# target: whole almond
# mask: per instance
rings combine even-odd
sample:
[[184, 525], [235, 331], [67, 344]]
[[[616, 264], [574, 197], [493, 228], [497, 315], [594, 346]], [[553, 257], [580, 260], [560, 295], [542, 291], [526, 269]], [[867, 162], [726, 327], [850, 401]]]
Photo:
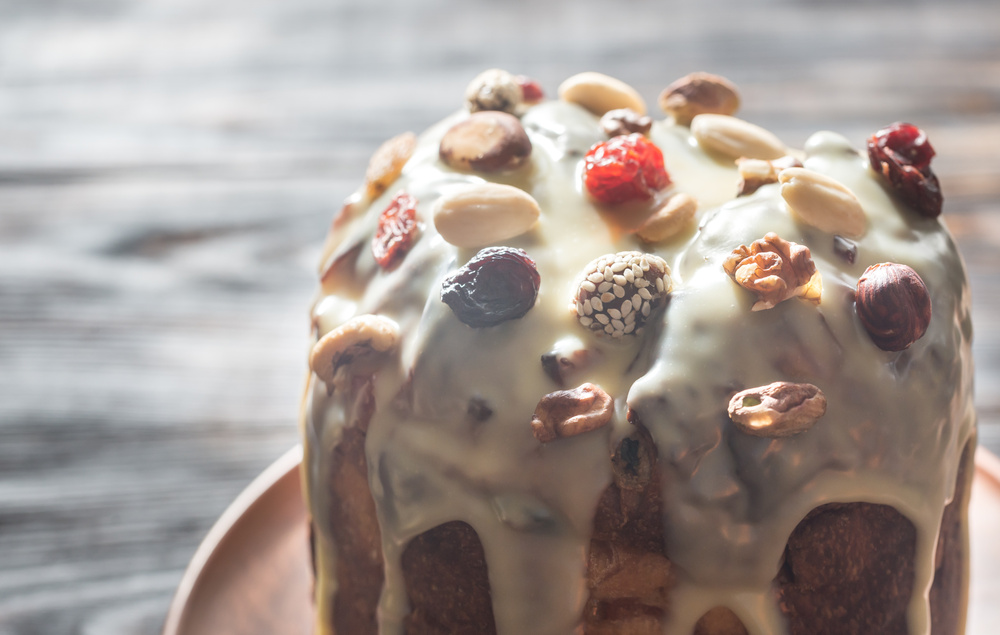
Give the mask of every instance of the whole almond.
[[714, 114], [703, 114], [695, 116], [691, 123], [691, 132], [700, 145], [704, 148], [735, 160], [741, 157], [769, 160], [778, 159], [786, 154], [786, 147], [775, 135], [765, 129], [738, 118], [726, 115]]
[[681, 125], [689, 125], [694, 117], [701, 114], [711, 114], [732, 115], [739, 109], [740, 99], [736, 86], [724, 77], [702, 72], [698, 72], [686, 76], [674, 82], [662, 91], [658, 99], [658, 104], [665, 113], [673, 115], [675, 122]]
[[433, 205], [432, 214], [437, 230], [446, 241], [458, 247], [467, 248], [481, 247], [523, 234], [535, 225], [540, 215], [540, 209], [535, 199], [525, 192], [513, 186], [493, 183], [481, 183], [460, 188], [439, 198]]
[[786, 168], [779, 173], [782, 196], [794, 215], [806, 223], [828, 233], [855, 238], [864, 235], [867, 225], [867, 219], [859, 201], [853, 192], [842, 184], [828, 176], [805, 168]]
[[482, 111], [474, 113], [468, 118], [456, 124], [446, 132], [441, 141], [439, 151], [441, 159], [448, 165], [456, 170], [490, 172], [514, 168], [524, 163], [531, 154], [532, 145], [518, 118], [505, 112], [495, 111]]
[[645, 242], [654, 243], [666, 240], [677, 234], [685, 227], [690, 224], [697, 210], [697, 200], [686, 193], [678, 193], [673, 196], [640, 226], [637, 232], [638, 236]]
[[596, 115], [601, 116], [611, 110], [623, 108], [628, 108], [642, 115], [647, 113], [646, 103], [635, 89], [618, 79], [596, 72], [584, 72], [573, 76], [565, 80], [558, 89], [559, 96], [562, 100], [578, 104]]

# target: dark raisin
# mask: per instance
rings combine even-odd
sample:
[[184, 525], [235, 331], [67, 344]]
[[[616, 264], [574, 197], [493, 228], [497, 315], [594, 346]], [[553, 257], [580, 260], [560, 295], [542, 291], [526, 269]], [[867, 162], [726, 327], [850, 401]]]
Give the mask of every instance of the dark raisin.
[[590, 195], [602, 203], [613, 204], [650, 199], [654, 193], [670, 184], [670, 179], [665, 169], [662, 153], [658, 147], [642, 135], [636, 133], [617, 136], [607, 141], [595, 144], [586, 154], [584, 168], [584, 183]]
[[474, 396], [469, 399], [467, 410], [467, 415], [469, 420], [474, 423], [481, 423], [486, 421], [493, 415], [494, 411], [486, 400], [479, 396]]
[[404, 192], [397, 195], [379, 217], [377, 231], [372, 243], [372, 251], [376, 261], [383, 269], [391, 269], [399, 263], [412, 246], [417, 229], [416, 214], [417, 200], [412, 196]]
[[490, 247], [482, 250], [464, 266], [447, 277], [442, 284], [441, 298], [453, 311], [461, 322], [477, 328], [497, 325], [505, 321], [522, 317], [535, 303], [540, 282], [540, 276], [534, 262], [523, 250], [507, 247]]
[[857, 254], [857, 244], [850, 240], [839, 235], [835, 235], [833, 239], [833, 248], [835, 254], [850, 264], [854, 264]]
[[868, 151], [872, 168], [882, 176], [901, 199], [925, 217], [934, 218], [940, 215], [943, 203], [943, 198], [938, 179], [929, 166], [935, 152], [923, 130], [906, 123], [895, 123], [876, 132], [868, 139]]

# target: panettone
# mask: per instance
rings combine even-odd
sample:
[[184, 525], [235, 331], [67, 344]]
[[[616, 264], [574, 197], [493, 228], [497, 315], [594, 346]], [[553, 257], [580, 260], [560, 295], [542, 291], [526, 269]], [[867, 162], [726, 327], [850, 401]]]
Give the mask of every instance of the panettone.
[[969, 292], [963, 264], [939, 216], [943, 203], [926, 135], [913, 125], [894, 124], [873, 134], [862, 152], [834, 132], [817, 132], [798, 152], [766, 130], [736, 117], [740, 97], [724, 78], [697, 72], [672, 84], [659, 96], [666, 118], [652, 120], [638, 91], [599, 73], [582, 73], [563, 82], [557, 99], [545, 100], [537, 82], [494, 69], [472, 81], [462, 109], [419, 137], [401, 134], [377, 150], [362, 186], [337, 215], [322, 257], [320, 293], [311, 314], [315, 338], [302, 420], [305, 481], [314, 535], [318, 634], [696, 635], [957, 635], [964, 632], [968, 553], [966, 514], [975, 440]]

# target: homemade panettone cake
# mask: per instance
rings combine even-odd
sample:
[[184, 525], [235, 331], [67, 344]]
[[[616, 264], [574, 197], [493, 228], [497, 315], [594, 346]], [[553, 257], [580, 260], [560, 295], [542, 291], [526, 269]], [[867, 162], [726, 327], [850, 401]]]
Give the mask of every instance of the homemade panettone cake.
[[874, 133], [860, 152], [840, 135], [820, 131], [795, 151], [768, 131], [736, 117], [740, 97], [729, 80], [700, 72], [674, 82], [658, 97], [665, 119], [652, 120], [634, 88], [597, 72], [570, 77], [548, 101], [535, 81], [492, 69], [471, 82], [461, 110], [419, 137], [403, 133], [380, 147], [368, 166], [365, 184], [337, 214], [321, 260], [321, 290], [312, 312], [314, 340], [302, 420], [305, 480], [313, 527], [318, 634], [681, 635], [956, 635], [964, 632], [968, 557], [967, 508], [975, 441], [969, 292], [962, 262], [941, 220], [942, 194], [930, 165], [934, 151], [921, 129], [896, 123]]

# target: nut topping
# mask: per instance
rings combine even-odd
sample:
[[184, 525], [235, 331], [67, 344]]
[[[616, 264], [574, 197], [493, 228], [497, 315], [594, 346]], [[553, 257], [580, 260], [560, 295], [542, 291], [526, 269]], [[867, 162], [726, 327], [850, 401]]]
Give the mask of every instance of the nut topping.
[[453, 169], [468, 171], [491, 172], [515, 168], [523, 164], [531, 154], [532, 145], [523, 127], [517, 118], [504, 112], [494, 111], [474, 112], [469, 118], [458, 123], [446, 132], [440, 143], [439, 152], [441, 159]]
[[798, 296], [815, 304], [819, 304], [822, 288], [821, 277], [815, 266], [808, 248], [793, 242], [783, 240], [774, 233], [770, 231], [764, 238], [753, 242], [749, 247], [741, 245], [723, 263], [724, 270], [741, 286], [756, 294], [757, 300], [751, 310], [756, 311], [769, 309], [790, 298]]
[[837, 181], [823, 174], [803, 168], [786, 168], [780, 172], [781, 194], [794, 215], [804, 222], [825, 232], [855, 238], [864, 235], [867, 227], [867, 219], [859, 201], [852, 191]]
[[802, 162], [791, 154], [772, 161], [768, 161], [760, 159], [753, 159], [741, 158], [736, 161], [740, 177], [737, 189], [737, 196], [745, 196], [753, 193], [764, 185], [778, 182], [780, 172], [786, 168], [803, 166]]
[[309, 359], [309, 366], [316, 375], [329, 386], [334, 385], [339, 369], [355, 361], [373, 357], [394, 349], [399, 339], [399, 328], [396, 322], [382, 316], [368, 314], [355, 317], [324, 335], [313, 347]]
[[600, 356], [599, 351], [587, 348], [580, 340], [574, 337], [569, 337], [558, 341], [551, 350], [541, 356], [541, 365], [545, 373], [559, 386], [566, 386], [568, 378], [595, 363]]
[[662, 91], [658, 99], [658, 104], [664, 112], [673, 116], [676, 123], [680, 125], [690, 125], [694, 117], [701, 114], [733, 115], [739, 109], [740, 101], [737, 87], [724, 77], [702, 72], [696, 72], [688, 75], [674, 82]]
[[786, 147], [775, 135], [765, 129], [735, 117], [717, 114], [703, 114], [695, 117], [691, 123], [691, 133], [703, 148], [735, 160], [743, 157], [755, 159], [772, 160], [780, 158], [786, 154]]
[[637, 235], [644, 241], [650, 243], [662, 242], [676, 235], [687, 226], [691, 224], [697, 210], [697, 200], [688, 194], [678, 193], [673, 196], [641, 225], [637, 231]]
[[931, 303], [927, 288], [918, 274], [909, 266], [893, 263], [881, 263], [868, 267], [858, 281], [856, 297], [856, 310], [859, 318], [872, 340], [880, 349], [888, 351], [902, 351], [924, 335], [931, 319]]
[[826, 412], [827, 401], [822, 391], [815, 385], [804, 383], [776, 382], [771, 384], [742, 391], [733, 396], [729, 403], [728, 412], [731, 419], [742, 432], [755, 436], [773, 438], [790, 436], [804, 431], [812, 427]]
[[561, 437], [569, 437], [600, 428], [611, 421], [614, 411], [614, 399], [600, 387], [590, 383], [585, 383], [574, 389], [553, 392], [544, 396], [539, 402], [532, 417], [531, 426], [534, 435], [541, 443], [547, 443]]
[[584, 72], [573, 76], [565, 80], [558, 89], [559, 96], [562, 100], [580, 105], [599, 117], [614, 109], [628, 108], [642, 115], [646, 114], [647, 110], [644, 100], [634, 88], [615, 78], [596, 72]]
[[390, 139], [381, 145], [371, 157], [366, 172], [366, 187], [369, 198], [375, 198], [387, 189], [400, 175], [404, 166], [414, 152], [417, 140], [415, 135], [411, 132], [407, 132]]
[[672, 286], [669, 267], [663, 259], [655, 255], [636, 251], [627, 251], [603, 256], [591, 262], [585, 269], [578, 285], [577, 292], [570, 306], [581, 325], [595, 332], [620, 339], [627, 335], [639, 335], [651, 315], [666, 304]]
[[652, 119], [647, 115], [642, 115], [628, 108], [619, 108], [621, 109], [610, 110], [601, 117], [600, 124], [603, 131], [610, 137], [635, 133], [647, 135], [652, 125]]
[[480, 74], [470, 82], [466, 90], [466, 104], [470, 111], [474, 113], [480, 111], [501, 111], [517, 115], [523, 102], [523, 91], [521, 86], [513, 75], [506, 71], [499, 69], [490, 69]]
[[535, 199], [521, 189], [507, 185], [485, 182], [456, 189], [436, 200], [431, 211], [436, 228], [444, 239], [455, 246], [466, 248], [482, 247], [517, 236], [531, 229], [536, 223], [540, 215], [540, 209]]

